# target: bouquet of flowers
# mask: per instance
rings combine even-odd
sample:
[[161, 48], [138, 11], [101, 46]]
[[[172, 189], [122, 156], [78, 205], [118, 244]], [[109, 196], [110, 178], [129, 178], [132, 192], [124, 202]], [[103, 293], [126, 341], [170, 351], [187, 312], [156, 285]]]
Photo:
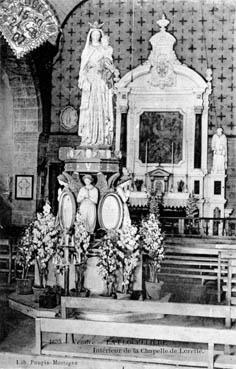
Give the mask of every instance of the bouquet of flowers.
[[87, 259], [87, 254], [90, 244], [90, 235], [88, 231], [87, 230], [85, 222], [81, 215], [77, 212], [76, 219], [74, 225], [74, 244], [76, 253], [74, 255], [74, 262], [75, 264], [79, 264]]
[[44, 283], [44, 280], [47, 280], [48, 270], [48, 265], [55, 252], [58, 243], [60, 238], [60, 230], [56, 227], [55, 222], [55, 218], [51, 212], [51, 208], [48, 202], [43, 206], [43, 213], [37, 213], [36, 218], [32, 225], [32, 240], [35, 258], [37, 263], [40, 279], [40, 286], [42, 287]]
[[140, 229], [140, 236], [142, 247], [143, 252], [147, 254], [149, 259], [150, 278], [152, 282], [156, 282], [158, 278], [157, 277], [159, 270], [160, 272], [161, 262], [164, 257], [164, 235], [161, 231], [160, 224], [158, 218], [154, 214], [150, 214], [148, 218], [142, 221]]
[[101, 244], [99, 250], [99, 259], [97, 265], [99, 268], [99, 272], [103, 279], [105, 280], [107, 288], [107, 295], [110, 296], [115, 290], [116, 279], [117, 277], [117, 272], [120, 266], [119, 259], [118, 260], [117, 239], [118, 235], [116, 231], [111, 231], [107, 232], [101, 240]]
[[139, 236], [137, 227], [133, 226], [131, 222], [127, 222], [124, 227], [118, 230], [118, 239], [117, 244], [118, 250], [118, 254], [120, 261], [121, 268], [122, 274], [122, 292], [127, 293], [131, 289], [131, 285], [133, 281], [133, 275], [136, 268], [140, 259], [140, 253], [139, 240], [140, 236]]
[[34, 253], [34, 249], [32, 241], [32, 232], [34, 225], [32, 221], [25, 229], [22, 237], [19, 242], [17, 251], [17, 255], [16, 262], [21, 268], [21, 279], [26, 279], [28, 275], [29, 268], [33, 265], [35, 260]]
[[128, 221], [124, 227], [118, 230], [111, 230], [107, 232], [101, 241], [99, 260], [97, 265], [103, 278], [106, 282], [107, 285], [108, 295], [116, 292], [117, 287], [116, 283], [118, 278], [119, 272], [121, 272], [122, 282], [122, 292], [127, 294], [130, 290], [132, 285], [134, 271], [138, 264], [140, 259], [140, 253], [138, 229]]

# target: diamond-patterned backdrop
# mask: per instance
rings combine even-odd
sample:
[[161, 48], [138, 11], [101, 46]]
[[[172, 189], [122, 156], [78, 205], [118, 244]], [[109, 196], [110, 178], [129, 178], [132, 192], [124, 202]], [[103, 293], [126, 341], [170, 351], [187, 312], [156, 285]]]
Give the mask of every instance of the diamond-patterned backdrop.
[[[213, 71], [213, 92], [210, 103], [209, 122], [209, 135], [213, 134], [217, 126], [223, 126], [228, 139], [230, 153], [228, 174], [236, 175], [235, 169], [236, 153], [235, 144], [236, 124], [235, 119], [236, 93], [235, 70], [236, 66], [235, 59], [236, 54], [235, 47], [235, 19], [236, 5], [233, 0], [218, 1], [208, 0], [196, 1], [160, 0], [89, 0], [76, 8], [69, 18], [63, 29], [63, 37], [61, 41], [61, 51], [54, 64], [53, 73], [51, 128], [51, 132], [63, 134], [64, 130], [60, 127], [59, 120], [60, 111], [67, 105], [72, 105], [79, 110], [80, 100], [80, 93], [77, 87], [81, 53], [84, 47], [89, 27], [88, 23], [97, 20], [104, 23], [103, 29], [110, 37], [110, 43], [114, 50], [114, 61], [122, 76], [128, 71], [146, 60], [150, 51], [149, 39], [158, 29], [156, 22], [164, 13], [171, 22], [168, 29], [177, 39], [176, 51], [179, 59], [205, 77], [206, 70], [209, 66]], [[77, 130], [70, 132], [76, 134]]]

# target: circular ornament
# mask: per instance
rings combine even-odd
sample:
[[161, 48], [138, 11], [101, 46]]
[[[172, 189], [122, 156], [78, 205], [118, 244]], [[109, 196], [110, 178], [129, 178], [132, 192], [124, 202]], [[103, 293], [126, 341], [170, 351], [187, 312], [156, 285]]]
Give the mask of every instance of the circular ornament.
[[69, 130], [73, 128], [77, 125], [78, 121], [78, 114], [76, 109], [72, 106], [67, 105], [61, 112], [60, 115], [60, 122], [61, 126], [67, 130]]
[[119, 195], [115, 193], [112, 192], [105, 195], [101, 200], [98, 207], [98, 219], [100, 227], [103, 229], [109, 230], [114, 229], [119, 229], [122, 223], [123, 219], [123, 203]]
[[76, 203], [75, 198], [73, 194], [70, 190], [66, 189], [64, 189], [61, 194], [60, 197], [59, 201], [58, 216], [60, 225], [63, 230], [65, 230], [69, 231], [73, 226], [75, 221], [76, 211]]

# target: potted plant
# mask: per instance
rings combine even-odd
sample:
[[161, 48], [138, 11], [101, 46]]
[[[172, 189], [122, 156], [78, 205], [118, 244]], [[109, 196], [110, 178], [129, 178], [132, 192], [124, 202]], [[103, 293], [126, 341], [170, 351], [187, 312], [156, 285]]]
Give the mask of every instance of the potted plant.
[[116, 291], [117, 273], [119, 269], [120, 265], [118, 257], [117, 241], [118, 235], [116, 231], [110, 230], [105, 234], [101, 240], [99, 250], [98, 261], [97, 265], [99, 269], [99, 272], [106, 284], [106, 296], [115, 296]]
[[146, 219], [142, 220], [140, 231], [140, 237], [142, 248], [143, 253], [147, 255], [147, 261], [149, 281], [145, 281], [146, 291], [149, 297], [153, 299], [159, 299], [160, 295], [160, 291], [163, 284], [163, 282], [158, 280], [158, 273], [161, 267], [161, 262], [164, 257], [164, 235], [161, 231], [160, 224], [158, 218], [155, 214], [151, 213]]
[[55, 222], [55, 218], [51, 212], [50, 204], [47, 201], [43, 208], [43, 212], [36, 215], [36, 219], [33, 223], [32, 234], [32, 240], [33, 244], [35, 261], [38, 269], [39, 277], [39, 284], [34, 286], [33, 289], [35, 296], [35, 301], [39, 302], [39, 297], [42, 293], [46, 285], [48, 273], [48, 268], [49, 262], [52, 258], [53, 254], [55, 253], [56, 247], [60, 239], [60, 230], [56, 226]]
[[16, 278], [16, 290], [18, 294], [31, 294], [32, 290], [33, 278], [28, 277], [29, 268], [34, 264], [34, 250], [32, 242], [32, 237], [33, 221], [25, 228], [23, 235], [20, 240], [18, 245], [17, 252], [16, 262], [20, 269], [20, 278]]
[[138, 228], [131, 224], [131, 221], [127, 221], [123, 227], [117, 231], [118, 235], [117, 248], [118, 246], [118, 255], [120, 267], [122, 278], [121, 290], [121, 294], [117, 293], [117, 298], [125, 298], [132, 292], [132, 288], [134, 280], [134, 272], [140, 261], [140, 250]]

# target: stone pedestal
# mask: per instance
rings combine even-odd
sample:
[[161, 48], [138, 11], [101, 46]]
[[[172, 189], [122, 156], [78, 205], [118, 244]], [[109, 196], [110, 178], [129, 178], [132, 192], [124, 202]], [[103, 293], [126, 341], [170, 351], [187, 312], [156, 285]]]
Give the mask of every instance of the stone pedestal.
[[94, 256], [89, 258], [87, 264], [87, 268], [85, 272], [84, 285], [85, 288], [89, 290], [91, 294], [100, 295], [105, 294], [106, 292], [106, 286], [104, 281], [99, 273], [99, 268], [97, 267], [98, 257]]
[[65, 162], [65, 171], [69, 172], [90, 173], [95, 173], [99, 172], [106, 173], [114, 173], [119, 171], [119, 154], [115, 155], [110, 149], [106, 147], [102, 148], [95, 147], [74, 149], [70, 147], [61, 147], [59, 151], [59, 159]]

